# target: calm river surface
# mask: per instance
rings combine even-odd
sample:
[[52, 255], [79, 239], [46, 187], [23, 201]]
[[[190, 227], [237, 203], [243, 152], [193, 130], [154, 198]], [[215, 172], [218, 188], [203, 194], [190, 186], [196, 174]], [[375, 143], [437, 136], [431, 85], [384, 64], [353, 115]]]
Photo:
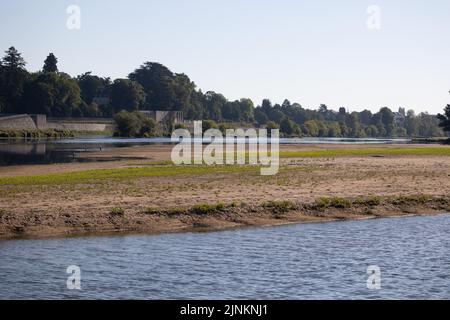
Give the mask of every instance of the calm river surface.
[[[88, 137], [81, 138], [54, 140], [28, 141], [20, 140], [0, 140], [0, 166], [30, 164], [39, 164], [62, 163], [85, 161], [80, 155], [89, 152], [95, 152], [125, 147], [136, 147], [150, 145], [171, 144], [171, 138], [123, 138], [101, 137]], [[411, 143], [411, 139], [398, 139], [350, 138], [281, 138], [279, 144], [368, 144], [372, 145], [397, 144], [404, 144]], [[211, 141], [204, 140], [205, 144]]]
[[[337, 299], [431, 298], [450, 299], [450, 215], [435, 216], [399, 218], [297, 225], [267, 228], [243, 229], [220, 232], [174, 234], [151, 236], [142, 235], [130, 236], [77, 238], [42, 240], [17, 240], [0, 242], [0, 298], [33, 299], [37, 298], [62, 299], [82, 298], [181, 299]], [[70, 264], [81, 267], [81, 290], [68, 290], [66, 284], [66, 269]], [[371, 290], [367, 288], [367, 268], [371, 265], [378, 265], [381, 270], [381, 290]]]

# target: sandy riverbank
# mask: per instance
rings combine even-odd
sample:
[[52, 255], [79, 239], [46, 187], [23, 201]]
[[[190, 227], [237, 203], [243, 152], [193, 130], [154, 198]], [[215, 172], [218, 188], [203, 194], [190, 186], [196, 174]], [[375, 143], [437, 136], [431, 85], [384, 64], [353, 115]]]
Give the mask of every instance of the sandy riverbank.
[[[378, 147], [337, 145], [282, 146], [281, 152], [294, 152], [282, 159], [282, 166], [277, 176], [261, 176], [257, 167], [197, 167], [181, 168], [169, 165], [170, 146], [154, 146], [118, 149], [89, 154], [85, 157], [111, 157], [124, 159], [120, 161], [0, 167], [0, 238], [37, 237], [134, 232], [152, 233], [215, 230], [247, 226], [264, 226], [281, 224], [419, 214], [432, 214], [450, 211], [449, 199], [450, 183], [450, 156], [437, 153], [407, 152], [381, 152]], [[305, 151], [360, 150], [376, 147], [374, 154], [324, 154], [301, 156]], [[395, 150], [413, 148], [405, 145], [389, 145], [380, 148]], [[413, 146], [424, 150], [430, 146]]]

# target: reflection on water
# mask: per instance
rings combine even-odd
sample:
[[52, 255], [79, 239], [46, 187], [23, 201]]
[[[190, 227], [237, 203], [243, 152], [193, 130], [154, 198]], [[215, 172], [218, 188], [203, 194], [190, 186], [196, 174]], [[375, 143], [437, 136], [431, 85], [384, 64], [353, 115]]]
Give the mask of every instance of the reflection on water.
[[[22, 141], [0, 140], [0, 165], [40, 164], [57, 163], [64, 163], [78, 161], [89, 161], [78, 155], [88, 152], [98, 151], [123, 147], [127, 147], [160, 144], [167, 144], [171, 143], [170, 138], [78, 138], [74, 139], [68, 139], [41, 141]], [[410, 143], [410, 139], [357, 139], [335, 138], [281, 138], [279, 144], [377, 144]], [[211, 141], [202, 140], [206, 143]]]
[[[17, 240], [0, 242], [0, 299], [30, 298], [69, 299], [245, 299], [421, 299], [450, 299], [450, 232], [450, 215], [431, 216], [367, 220], [284, 226], [280, 227], [232, 230], [223, 232], [172, 234], [152, 236], [141, 235], [113, 237], [98, 237], [40, 240]], [[66, 284], [67, 276], [66, 270], [71, 264], [81, 267], [81, 290], [68, 290]], [[367, 267], [377, 264], [381, 271], [381, 290], [372, 290], [367, 287]]]
[[71, 145], [70, 147], [63, 144], [59, 145], [54, 143], [36, 142], [31, 142], [29, 143], [24, 142], [20, 143], [0, 143], [0, 165], [34, 164], [63, 163], [77, 161], [77, 154], [81, 152], [95, 151], [99, 151], [101, 147], [91, 146], [87, 147], [84, 145]]

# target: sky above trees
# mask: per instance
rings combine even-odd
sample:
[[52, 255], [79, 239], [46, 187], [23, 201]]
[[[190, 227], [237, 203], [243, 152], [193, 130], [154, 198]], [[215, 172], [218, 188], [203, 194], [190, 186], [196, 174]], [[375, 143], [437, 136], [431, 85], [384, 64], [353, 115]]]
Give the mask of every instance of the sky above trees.
[[[450, 44], [450, 2], [443, 0], [430, 1], [383, 0], [373, 1], [357, 0], [339, 1], [329, 0], [307, 1], [285, 0], [276, 1], [234, 0], [221, 2], [204, 0], [188, 1], [177, 0], [159, 1], [87, 1], [35, 1], [17, 0], [0, 3], [0, 37], [3, 49], [14, 45], [28, 62], [27, 70], [36, 71], [42, 69], [42, 58], [53, 52], [58, 59], [58, 67], [73, 76], [89, 71], [101, 76], [123, 78], [143, 61], [159, 61], [171, 69], [188, 74], [204, 92], [214, 90], [222, 93], [231, 100], [248, 97], [258, 104], [266, 97], [274, 101], [297, 101], [305, 107], [316, 108], [323, 103], [336, 110], [342, 106], [359, 111], [366, 108], [376, 111], [384, 105], [396, 110], [400, 107], [433, 113], [440, 113], [449, 100], [450, 78]], [[68, 30], [66, 8], [75, 2], [81, 10], [81, 29]], [[381, 11], [381, 30], [367, 29], [367, 8], [376, 2]]]

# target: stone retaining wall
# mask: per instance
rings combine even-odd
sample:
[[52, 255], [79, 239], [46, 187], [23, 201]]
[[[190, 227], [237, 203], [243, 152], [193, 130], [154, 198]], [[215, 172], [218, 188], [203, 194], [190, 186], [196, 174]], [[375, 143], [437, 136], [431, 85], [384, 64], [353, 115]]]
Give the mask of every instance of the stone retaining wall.
[[9, 130], [34, 130], [38, 129], [36, 124], [32, 117], [29, 115], [14, 115], [10, 116], [6, 116], [0, 117], [0, 129]]
[[93, 132], [110, 131], [114, 131], [115, 127], [113, 122], [109, 123], [105, 122], [101, 123], [97, 123], [93, 120], [84, 122], [80, 121], [75, 121], [53, 120], [47, 121], [46, 115], [33, 115], [24, 114], [20, 115], [0, 116], [0, 130], [41, 130], [50, 129], [65, 130]]

